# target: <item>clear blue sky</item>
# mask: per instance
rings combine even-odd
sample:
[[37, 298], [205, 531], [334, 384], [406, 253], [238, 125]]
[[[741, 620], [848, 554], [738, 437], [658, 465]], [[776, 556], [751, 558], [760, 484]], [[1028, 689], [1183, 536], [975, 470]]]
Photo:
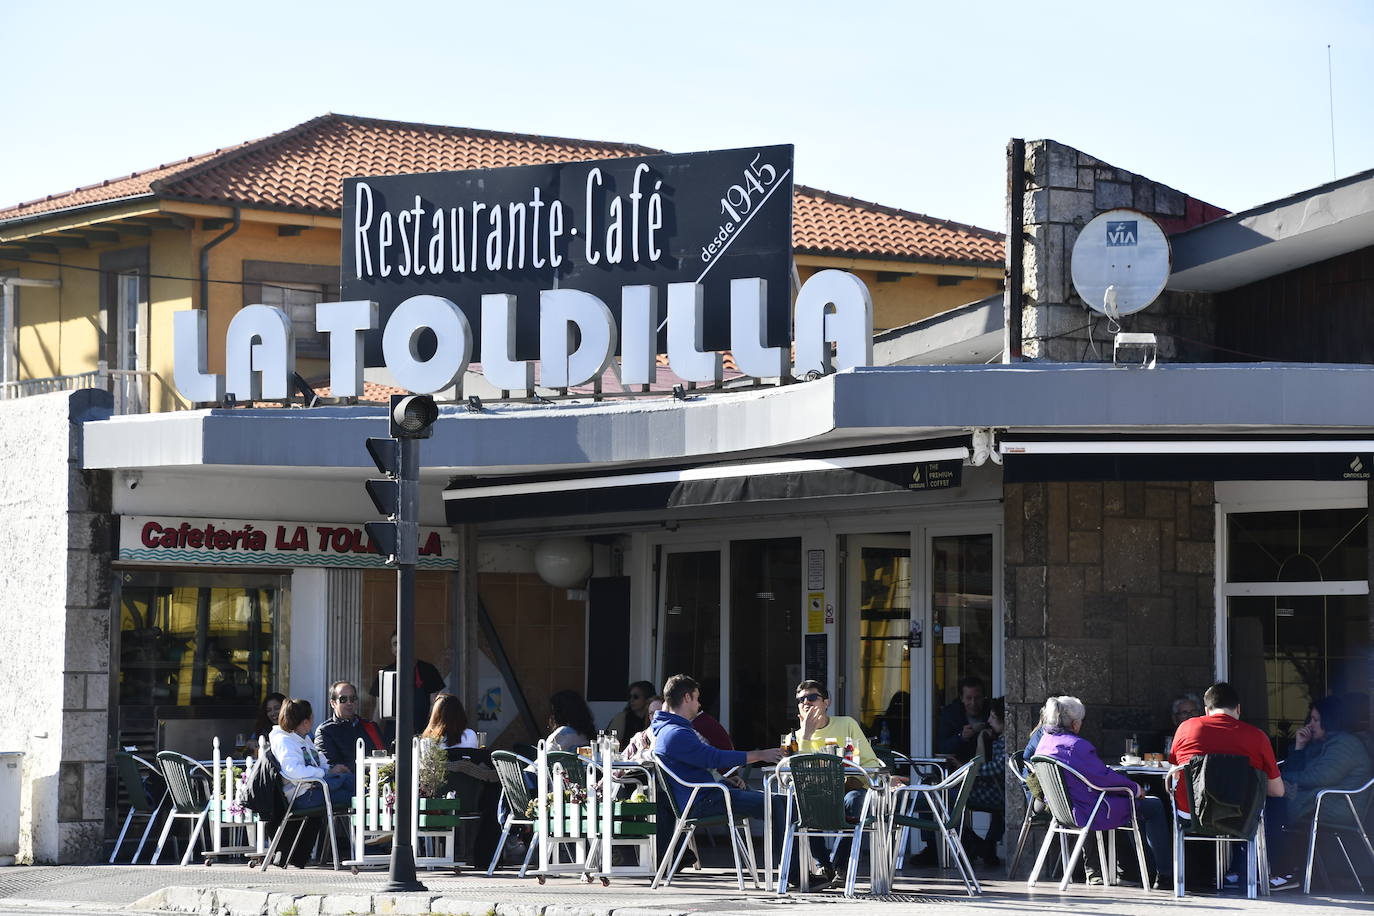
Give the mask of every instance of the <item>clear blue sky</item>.
[[1294, 2], [978, 3], [623, 3], [267, 3], [69, 2], [10, 0], [0, 5], [5, 87], [0, 105], [7, 136], [0, 146], [0, 206], [17, 203], [278, 131], [325, 112], [637, 143], [678, 151], [785, 142], [796, 144], [797, 181], [881, 203], [998, 229], [1003, 228], [1004, 148], [1009, 137], [1050, 137], [1229, 209], [1242, 209], [1333, 178], [1326, 45], [1333, 54], [1336, 174], [1374, 168], [1374, 2]]

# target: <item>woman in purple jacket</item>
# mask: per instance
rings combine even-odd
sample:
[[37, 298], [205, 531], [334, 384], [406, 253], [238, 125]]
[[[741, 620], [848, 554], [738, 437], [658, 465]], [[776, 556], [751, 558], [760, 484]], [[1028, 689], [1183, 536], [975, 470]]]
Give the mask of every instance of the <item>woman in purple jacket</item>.
[[[1079, 735], [1085, 713], [1085, 706], [1076, 696], [1049, 697], [1042, 710], [1041, 723], [1044, 733], [1036, 748], [1036, 755], [1052, 757], [1071, 767], [1097, 787], [1123, 787], [1132, 790], [1134, 798], [1118, 793], [1109, 793], [1092, 823], [1093, 830], [1107, 830], [1129, 825], [1131, 805], [1135, 807], [1136, 818], [1146, 837], [1146, 862], [1152, 884], [1167, 886], [1171, 883], [1172, 848], [1169, 827], [1162, 802], [1157, 798], [1145, 796], [1143, 788], [1132, 780], [1109, 769], [1101, 760], [1093, 744]], [[1098, 794], [1070, 774], [1065, 774], [1065, 783], [1076, 823], [1081, 826], [1086, 823], [1096, 804]]]

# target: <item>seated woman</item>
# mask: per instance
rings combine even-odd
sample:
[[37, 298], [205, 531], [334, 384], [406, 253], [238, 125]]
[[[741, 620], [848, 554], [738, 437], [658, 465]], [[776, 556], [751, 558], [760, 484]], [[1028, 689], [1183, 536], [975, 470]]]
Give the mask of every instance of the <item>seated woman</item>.
[[[1266, 832], [1274, 886], [1285, 889], [1296, 885], [1293, 876], [1303, 844], [1294, 841], [1282, 829], [1290, 824], [1307, 822], [1314, 816], [1317, 792], [1331, 788], [1358, 788], [1374, 776], [1374, 764], [1361, 740], [1346, 730], [1345, 705], [1339, 697], [1329, 696], [1311, 704], [1307, 723], [1296, 732], [1291, 749], [1280, 768], [1285, 788], [1284, 796], [1267, 799]], [[1335, 807], [1329, 800], [1323, 806], [1324, 816], [1340, 817], [1344, 804]]]
[[474, 749], [478, 747], [477, 734], [469, 725], [469, 721], [464, 707], [459, 698], [451, 694], [441, 694], [436, 697], [432, 707], [429, 721], [421, 736], [426, 741], [437, 741], [445, 749], [469, 748]]
[[653, 684], [646, 681], [637, 681], [628, 687], [628, 701], [626, 706], [614, 716], [608, 725], [607, 730], [615, 734], [623, 750], [634, 736], [647, 728], [653, 714], [648, 709], [649, 702], [656, 692]]
[[[287, 699], [281, 706], [277, 725], [269, 735], [270, 746], [277, 759], [282, 781], [282, 790], [288, 802], [294, 801], [296, 809], [319, 807], [324, 804], [325, 794], [321, 786], [307, 780], [323, 780], [331, 802], [337, 808], [347, 807], [355, 788], [354, 774], [343, 763], [327, 768], [318, 750], [308, 737], [313, 725], [312, 705], [305, 699]], [[297, 852], [292, 864], [303, 868], [312, 846], [317, 824], [311, 823], [295, 845]]]
[[992, 698], [989, 706], [988, 727], [977, 734], [976, 741], [983, 760], [968, 805], [970, 810], [985, 812], [991, 818], [986, 836], [978, 837], [972, 827], [972, 818], [966, 819], [963, 841], [970, 857], [979, 856], [991, 867], [1002, 864], [996, 851], [1005, 829], [1005, 798], [1006, 756], [1004, 731], [1005, 697]]
[[500, 795], [499, 781], [486, 750], [479, 750], [476, 731], [470, 728], [466, 710], [457, 695], [440, 694], [435, 699], [427, 726], [421, 735], [421, 757], [436, 744], [448, 752], [447, 774], [444, 791], [461, 800], [462, 811], [474, 811], [480, 814], [473, 850], [473, 862], [488, 862], [499, 840], [500, 832], [497, 808]]
[[[1036, 749], [1036, 755], [1052, 757], [1071, 767], [1096, 786], [1130, 788], [1134, 798], [1118, 793], [1108, 793], [1091, 824], [1093, 830], [1108, 830], [1129, 825], [1133, 805], [1138, 824], [1145, 834], [1146, 859], [1150, 882], [1167, 885], [1172, 877], [1172, 842], [1170, 826], [1161, 799], [1145, 796], [1143, 788], [1132, 780], [1109, 769], [1100, 759], [1094, 745], [1079, 735], [1085, 715], [1085, 707], [1078, 698], [1069, 696], [1049, 697], [1042, 710], [1041, 721], [1044, 733]], [[1085, 825], [1097, 802], [1097, 794], [1070, 774], [1065, 774], [1065, 784], [1076, 824]]]
[[[632, 736], [624, 749], [625, 755], [627, 759], [640, 762], [647, 761], [653, 746], [653, 735], [651, 729], [647, 727]], [[646, 708], [646, 722], [652, 719], [654, 714], [663, 708], [664, 698], [660, 695], [655, 695], [650, 699]]]
[[589, 708], [579, 693], [571, 690], [560, 690], [550, 697], [549, 725], [551, 732], [546, 740], [553, 749], [575, 751], [577, 747], [589, 745], [596, 733], [593, 718]]
[[277, 724], [278, 717], [282, 704], [287, 698], [281, 693], [268, 693], [260, 705], [257, 717], [252, 727], [252, 731], [245, 743], [245, 747], [249, 752], [257, 753], [260, 738], [268, 735]]

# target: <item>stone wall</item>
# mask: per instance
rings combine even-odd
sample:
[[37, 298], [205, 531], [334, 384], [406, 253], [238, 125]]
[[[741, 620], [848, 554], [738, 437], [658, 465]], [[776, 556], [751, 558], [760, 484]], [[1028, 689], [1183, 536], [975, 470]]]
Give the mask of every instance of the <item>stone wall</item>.
[[1211, 482], [1008, 483], [1004, 489], [1007, 614], [1005, 678], [1010, 734], [1008, 753], [1023, 747], [1045, 698], [1051, 694], [1077, 695], [1088, 707], [1083, 733], [1107, 760], [1123, 753], [1125, 738], [1137, 733], [1144, 745], [1170, 726], [1169, 702], [1182, 691], [1200, 692], [1211, 684], [1214, 671], [1214, 496]]
[[0, 403], [0, 538], [0, 669], [5, 672], [0, 693], [0, 749], [25, 752], [21, 797], [20, 860], [39, 862], [80, 862], [98, 859], [104, 840], [110, 681], [110, 571], [111, 527], [109, 473], [80, 470], [80, 420], [109, 415], [110, 394], [90, 390], [38, 396]]
[[[1026, 190], [1024, 200], [1023, 248], [1024, 264], [1022, 338], [1025, 357], [1063, 361], [1111, 361], [1112, 341], [1106, 317], [1089, 310], [1074, 290], [1070, 270], [1071, 251], [1081, 229], [1098, 213], [1117, 208], [1133, 208], [1153, 217], [1169, 235], [1226, 213], [1172, 188], [1118, 168], [1050, 139], [1025, 144]], [[1211, 294], [1165, 292], [1152, 306], [1120, 320], [1122, 331], [1157, 333], [1160, 359], [1193, 362], [1216, 361], [1218, 352], [1209, 346], [1215, 335], [1215, 314]]]

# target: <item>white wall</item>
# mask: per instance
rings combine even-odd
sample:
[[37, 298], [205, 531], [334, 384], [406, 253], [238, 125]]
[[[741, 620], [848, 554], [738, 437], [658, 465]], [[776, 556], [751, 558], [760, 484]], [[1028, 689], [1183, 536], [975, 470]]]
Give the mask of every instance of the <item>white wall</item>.
[[108, 503], [107, 473], [80, 471], [73, 419], [100, 401], [90, 392], [52, 394], [0, 402], [0, 605], [0, 749], [23, 752], [19, 857], [22, 862], [87, 862], [99, 854], [103, 838], [109, 692], [109, 516], [91, 507]]
[[326, 657], [328, 615], [326, 581], [326, 569], [312, 568], [294, 568], [291, 578], [289, 652], [289, 670], [285, 693], [291, 698], [305, 698], [311, 703], [317, 725], [328, 715]]

